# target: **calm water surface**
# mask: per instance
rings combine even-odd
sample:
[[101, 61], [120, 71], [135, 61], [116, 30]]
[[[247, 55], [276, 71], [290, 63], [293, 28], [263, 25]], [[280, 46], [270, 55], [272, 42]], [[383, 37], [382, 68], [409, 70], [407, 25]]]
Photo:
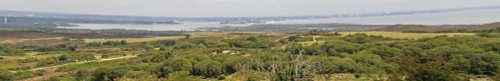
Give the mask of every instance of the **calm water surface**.
[[380, 24], [384, 25], [399, 24], [412, 24], [435, 25], [458, 24], [482, 24], [496, 22], [500, 22], [500, 9], [496, 9], [498, 10], [477, 10], [463, 11], [453, 12], [439, 13], [419, 14], [409, 15], [387, 16], [368, 17], [348, 18], [337, 18], [321, 19], [301, 20], [297, 20], [281, 21], [270, 23], [271, 24], [301, 24], [324, 23], [340, 23], [363, 24]]
[[155, 25], [147, 25], [129, 24], [76, 24], [74, 25], [79, 25], [79, 27], [59, 27], [57, 28], [74, 29], [93, 29], [97, 30], [104, 29], [119, 29], [138, 30], [142, 30], [161, 31], [172, 30], [176, 31], [180, 31], [182, 30], [187, 31], [191, 31], [197, 28], [210, 27], [217, 27], [226, 26], [228, 25], [223, 25], [218, 22], [184, 22], [181, 24], [173, 24]]
[[[500, 22], [500, 9], [496, 10], [478, 10], [464, 11], [441, 13], [418, 14], [410, 15], [386, 16], [369, 17], [365, 17], [339, 18], [317, 19], [303, 20], [294, 20], [271, 22], [266, 23], [268, 24], [306, 24], [329, 23], [339, 23], [362, 24], [379, 24], [383, 25], [400, 24], [412, 24], [435, 25], [458, 24], [482, 24], [496, 22]], [[142, 30], [149, 30], [156, 31], [173, 30], [178, 31], [182, 30], [191, 31], [197, 28], [210, 27], [235, 26], [247, 26], [251, 24], [245, 25], [224, 25], [217, 22], [181, 22], [184, 24], [162, 25], [133, 25], [127, 24], [129, 25], [115, 24], [76, 24], [80, 27], [60, 27], [58, 28], [77, 29], [119, 29]]]

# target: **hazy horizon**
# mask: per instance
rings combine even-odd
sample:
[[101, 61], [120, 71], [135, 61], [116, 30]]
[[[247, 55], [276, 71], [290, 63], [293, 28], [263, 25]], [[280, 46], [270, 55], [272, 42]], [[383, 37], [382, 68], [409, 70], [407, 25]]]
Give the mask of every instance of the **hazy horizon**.
[[496, 0], [483, 0], [479, 1], [475, 0], [327, 0], [275, 0], [0, 0], [0, 10], [8, 10], [29, 11], [40, 12], [63, 13], [89, 14], [112, 15], [146, 16], [177, 17], [258, 17], [281, 16], [299, 16], [322, 15], [353, 13], [389, 12], [425, 10], [459, 8], [487, 6], [499, 6], [500, 1]]

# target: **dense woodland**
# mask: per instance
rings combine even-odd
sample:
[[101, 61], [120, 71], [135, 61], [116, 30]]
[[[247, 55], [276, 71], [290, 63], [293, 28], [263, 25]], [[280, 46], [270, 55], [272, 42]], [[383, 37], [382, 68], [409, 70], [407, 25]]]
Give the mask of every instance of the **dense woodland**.
[[364, 25], [350, 24], [330, 23], [326, 23], [324, 24], [259, 24], [241, 27], [233, 27], [229, 26], [227, 27], [199, 28], [196, 30], [205, 31], [214, 31], [233, 32], [306, 32], [312, 30], [327, 30], [344, 31], [348, 31], [365, 30], [381, 28], [385, 27], [387, 25]]
[[33, 23], [59, 23], [63, 24], [72, 23], [94, 24], [144, 24], [148, 25], [155, 24], [180, 24], [180, 23], [172, 21], [168, 21], [164, 20], [163, 21], [153, 20], [140, 20], [122, 19], [109, 19], [103, 18], [105, 19], [93, 18], [59, 18], [41, 17], [5, 17], [7, 18], [9, 23], [16, 23], [20, 24]]
[[[100, 54], [101, 58], [106, 58], [133, 55], [138, 56], [134, 58], [102, 62], [94, 62], [78, 65], [70, 65], [57, 68], [58, 72], [69, 72], [62, 76], [49, 78], [47, 81], [67, 80], [86, 81], [187, 81], [214, 80], [224, 80], [231, 78], [239, 77], [246, 81], [258, 81], [263, 80], [288, 81], [331, 80], [332, 76], [339, 74], [352, 74], [357, 78], [367, 77], [371, 80], [412, 81], [458, 81], [481, 77], [488, 77], [494, 80], [500, 80], [500, 36], [499, 32], [482, 33], [472, 36], [442, 36], [412, 40], [393, 39], [387, 37], [362, 34], [355, 34], [342, 36], [337, 33], [331, 33], [327, 31], [314, 31], [306, 33], [295, 33], [279, 40], [272, 40], [270, 36], [257, 34], [237, 34], [237, 37], [209, 40], [201, 38], [192, 38], [188, 36], [181, 41], [173, 40], [163, 40], [140, 43], [130, 43], [124, 41], [91, 42], [84, 44], [61, 44], [55, 45], [33, 44], [0, 44], [0, 56], [10, 56], [31, 51], [47, 53], [59, 53], [63, 55], [46, 58], [32, 58], [15, 60], [23, 63], [38, 62], [36, 67], [51, 66], [80, 61], [95, 60], [95, 55]], [[29, 71], [30, 67], [18, 67], [16, 68], [8, 68], [0, 70], [0, 80], [4, 81], [19, 80], [41, 75], [45, 70]], [[83, 49], [105, 49], [107, 48], [116, 48], [120, 50], [80, 50]]]
[[100, 30], [80, 29], [62, 29], [56, 28], [62, 24], [39, 23], [35, 24], [29, 24], [23, 23], [25, 24], [0, 24], [0, 30], [15, 31], [33, 31], [49, 33], [53, 33], [58, 34], [56, 33], [63, 34], [73, 34], [73, 36], [80, 37], [94, 37], [97, 35], [101, 36], [104, 35], [114, 35], [119, 36], [124, 38], [126, 37], [130, 37], [159, 36], [182, 36], [187, 34], [189, 32], [185, 31], [154, 31], [138, 30], [134, 30], [114, 29]]

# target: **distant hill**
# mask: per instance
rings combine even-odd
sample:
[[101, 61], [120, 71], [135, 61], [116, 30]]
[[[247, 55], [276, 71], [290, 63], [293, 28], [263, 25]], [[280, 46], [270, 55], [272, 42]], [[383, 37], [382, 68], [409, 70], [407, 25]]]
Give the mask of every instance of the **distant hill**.
[[130, 16], [124, 16], [102, 15], [96, 15], [76, 14], [72, 14], [54, 13], [36, 12], [16, 11], [0, 10], [0, 16], [2, 20], [2, 24], [4, 20], [4, 17], [7, 17], [9, 23], [20, 23], [24, 24], [29, 23], [55, 23], [59, 24], [72, 23], [80, 23], [99, 24], [179, 24], [179, 23], [172, 20], [164, 19], [156, 17], [152, 17]]
[[386, 27], [386, 25], [364, 25], [352, 24], [332, 23], [324, 23], [320, 24], [260, 24], [242, 27], [233, 27], [229, 26], [225, 27], [218, 27], [200, 28], [196, 29], [199, 31], [223, 31], [242, 32], [305, 32], [307, 31], [321, 29], [319, 30], [339, 31], [353, 31], [368, 30]]
[[[8, 23], [28, 24], [37, 23], [41, 23], [60, 24], [76, 23], [87, 24], [180, 24], [180, 23], [173, 21], [160, 21], [142, 20], [124, 20], [106, 19], [83, 19], [65, 18], [54, 18], [36, 17], [7, 17], [8, 21]], [[3, 18], [2, 19], [3, 21]]]
[[0, 10], [0, 17], [6, 16], [11, 17], [35, 18], [56, 19], [64, 19], [85, 20], [93, 20], [120, 21], [140, 21], [157, 22], [161, 22], [165, 23], [177, 21], [198, 22], [221, 22], [221, 24], [225, 24], [252, 23], [261, 23], [267, 21], [291, 20], [305, 19], [309, 18], [311, 17], [164, 17], [142, 16], [135, 16], [113, 15], [107, 15], [85, 14], [80, 14], [62, 13], [40, 12], [21, 11], [5, 10]]

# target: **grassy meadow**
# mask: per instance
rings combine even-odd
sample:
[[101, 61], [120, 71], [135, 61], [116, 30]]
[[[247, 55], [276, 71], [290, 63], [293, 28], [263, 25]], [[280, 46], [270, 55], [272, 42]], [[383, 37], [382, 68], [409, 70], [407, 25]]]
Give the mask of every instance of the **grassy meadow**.
[[394, 38], [405, 39], [417, 39], [429, 37], [432, 37], [445, 35], [449, 36], [464, 35], [470, 36], [471, 35], [475, 35], [475, 33], [408, 33], [396, 32], [392, 32], [376, 31], [371, 31], [367, 32], [338, 32], [341, 34], [345, 36], [346, 35], [360, 33], [364, 33], [370, 35], [380, 35], [386, 37]]
[[168, 36], [166, 37], [158, 37], [142, 38], [121, 38], [105, 39], [84, 39], [86, 43], [87, 42], [99, 42], [114, 41], [119, 41], [124, 40], [131, 43], [144, 42], [152, 41], [163, 40], [174, 40], [183, 38], [186, 36]]

